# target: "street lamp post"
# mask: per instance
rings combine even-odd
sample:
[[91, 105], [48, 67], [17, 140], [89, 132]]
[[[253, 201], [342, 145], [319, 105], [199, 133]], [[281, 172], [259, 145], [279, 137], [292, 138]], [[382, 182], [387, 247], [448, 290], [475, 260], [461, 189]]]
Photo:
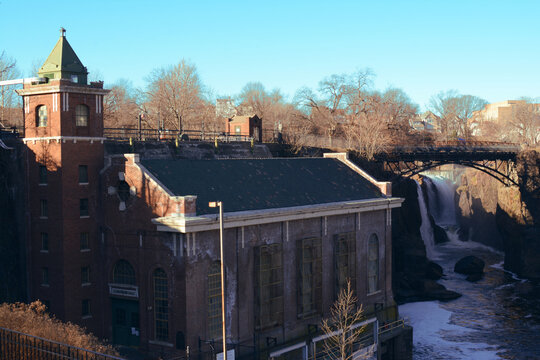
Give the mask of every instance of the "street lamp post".
[[221, 201], [215, 202], [209, 202], [209, 207], [214, 208], [219, 206], [219, 217], [220, 239], [220, 248], [221, 270], [221, 290], [222, 324], [223, 360], [227, 360], [226, 335], [226, 327], [225, 304], [225, 296], [224, 267], [224, 262], [223, 239], [223, 205]]

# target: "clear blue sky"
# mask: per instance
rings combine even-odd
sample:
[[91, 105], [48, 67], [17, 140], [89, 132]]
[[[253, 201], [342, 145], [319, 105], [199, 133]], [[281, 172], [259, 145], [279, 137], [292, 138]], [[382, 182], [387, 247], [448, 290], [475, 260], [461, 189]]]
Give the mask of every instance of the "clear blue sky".
[[38, 60], [44, 61], [56, 42], [60, 26], [67, 29], [67, 38], [85, 66], [110, 84], [122, 78], [131, 80], [135, 86], [145, 86], [145, 78], [155, 68], [173, 64], [184, 58], [195, 64], [203, 83], [218, 95], [236, 95], [248, 81], [261, 81], [267, 89], [279, 88], [290, 97], [302, 86], [315, 87], [322, 78], [331, 74], [348, 73], [368, 67], [376, 73], [375, 88], [382, 90], [389, 86], [402, 88], [422, 108], [433, 94], [454, 88], [463, 94], [476, 95], [492, 102], [525, 96], [540, 97], [540, 45], [540, 1], [467, 1], [455, 0], [363, 1], [280, 1], [142, 1], [130, 0], [56, 1], [0, 0], [0, 49], [16, 59], [21, 70], [27, 75]]

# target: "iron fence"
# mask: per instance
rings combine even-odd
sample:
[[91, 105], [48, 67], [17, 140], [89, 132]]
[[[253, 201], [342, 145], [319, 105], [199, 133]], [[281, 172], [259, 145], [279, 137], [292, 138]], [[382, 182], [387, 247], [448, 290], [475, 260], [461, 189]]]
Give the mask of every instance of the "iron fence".
[[76, 347], [34, 336], [8, 329], [0, 328], [0, 360], [11, 360], [15, 359], [20, 360], [126, 360], [122, 358]]

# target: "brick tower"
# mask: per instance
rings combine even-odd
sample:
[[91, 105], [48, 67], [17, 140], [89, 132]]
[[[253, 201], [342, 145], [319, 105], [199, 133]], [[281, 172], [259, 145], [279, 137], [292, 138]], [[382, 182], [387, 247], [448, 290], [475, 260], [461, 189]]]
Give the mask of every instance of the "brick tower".
[[28, 291], [31, 299], [41, 299], [59, 319], [82, 324], [98, 334], [102, 333], [96, 309], [100, 307], [97, 295], [101, 276], [97, 264], [99, 257], [100, 231], [97, 219], [99, 212], [98, 180], [104, 157], [102, 104], [104, 95], [108, 92], [101, 82], [87, 84], [87, 71], [68, 42], [62, 27], [59, 40], [38, 73], [40, 77], [47, 80], [26, 84], [18, 93], [23, 97], [25, 136], [23, 140], [27, 148], [26, 174], [27, 202], [26, 225], [27, 233]]

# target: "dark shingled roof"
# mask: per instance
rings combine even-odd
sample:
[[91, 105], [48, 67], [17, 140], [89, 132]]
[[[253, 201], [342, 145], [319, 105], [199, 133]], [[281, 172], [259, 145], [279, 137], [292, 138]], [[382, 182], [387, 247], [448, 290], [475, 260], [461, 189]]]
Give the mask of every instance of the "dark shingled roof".
[[229, 212], [291, 207], [355, 200], [382, 198], [383, 196], [377, 187], [338, 160], [329, 158], [280, 158], [278, 159], [238, 159], [216, 160], [142, 160], [141, 163], [163, 184], [177, 196], [197, 195], [197, 215], [216, 213], [217, 209], [208, 208], [208, 201], [223, 201], [224, 211]]

